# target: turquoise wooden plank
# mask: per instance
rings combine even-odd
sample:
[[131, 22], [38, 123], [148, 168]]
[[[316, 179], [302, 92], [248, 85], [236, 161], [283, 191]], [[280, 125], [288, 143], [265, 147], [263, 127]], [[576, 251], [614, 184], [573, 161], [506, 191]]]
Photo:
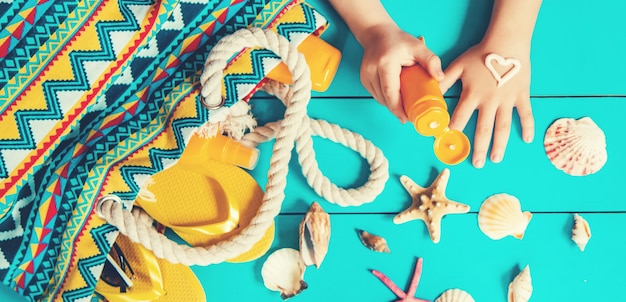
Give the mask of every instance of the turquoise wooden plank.
[[[557, 1], [544, 1], [538, 17], [532, 44], [532, 77], [531, 94], [537, 96], [603, 95], [626, 95], [623, 72], [626, 68], [626, 61], [623, 56], [626, 51], [626, 41], [618, 36], [626, 29], [626, 19], [621, 15], [626, 9], [626, 1], [613, 1], [608, 5], [598, 5], [592, 1], [576, 0], [565, 6]], [[406, 31], [417, 36], [421, 35], [425, 36], [429, 47], [442, 58], [444, 68], [466, 49], [480, 41], [485, 30], [491, 13], [492, 1], [483, 0], [479, 1], [458, 0], [454, 1], [434, 1], [384, 0], [383, 3], [396, 22]], [[362, 48], [356, 41], [345, 24], [326, 1], [312, 0], [307, 1], [329, 18], [331, 26], [322, 37], [343, 52], [343, 58], [337, 76], [326, 93], [313, 93], [318, 96], [369, 96], [359, 81], [359, 69], [362, 56]], [[447, 95], [459, 95], [459, 85], [456, 85]]]
[[3, 301], [16, 302], [22, 302], [27, 301], [24, 297], [18, 294], [14, 291], [5, 285], [4, 284], [0, 284], [0, 295], [3, 299]]
[[[490, 240], [478, 228], [475, 214], [452, 215], [443, 220], [443, 235], [440, 244], [433, 244], [428, 238], [423, 223], [417, 221], [395, 226], [391, 221], [392, 215], [359, 214], [355, 215], [331, 215], [331, 238], [329, 251], [319, 270], [309, 266], [304, 277], [310, 287], [298, 296], [292, 301], [393, 301], [396, 297], [368, 271], [375, 268], [386, 274], [400, 287], [406, 290], [413, 270], [415, 257], [424, 257], [423, 275], [415, 296], [433, 301], [445, 289], [457, 287], [470, 292], [477, 301], [505, 302], [508, 284], [524, 265], [530, 264], [534, 290], [531, 302], [558, 301], [586, 301], [610, 298], [614, 301], [626, 301], [626, 293], [620, 290], [626, 279], [623, 273], [626, 267], [623, 255], [626, 251], [626, 243], [614, 236], [616, 229], [626, 228], [626, 214], [587, 214], [583, 216], [590, 222], [593, 236], [583, 254], [570, 239], [573, 220], [570, 214], [535, 214], [522, 241], [510, 237], [497, 241]], [[204, 286], [209, 301], [280, 301], [279, 293], [270, 291], [264, 287], [260, 272], [267, 254], [254, 262], [239, 264], [226, 263], [204, 267], [192, 267]], [[302, 215], [282, 215], [277, 218], [276, 239], [270, 251], [286, 247], [297, 248], [297, 227]], [[362, 246], [355, 232], [356, 227], [384, 236], [390, 245], [391, 254], [375, 253]]]
[[[483, 169], [475, 169], [468, 159], [456, 166], [446, 166], [437, 160], [432, 150], [433, 139], [419, 135], [410, 124], [401, 124], [388, 111], [371, 99], [313, 99], [309, 105], [309, 116], [324, 119], [361, 134], [380, 148], [389, 161], [391, 177], [381, 195], [372, 203], [358, 207], [342, 208], [338, 206], [329, 206], [329, 212], [359, 212], [394, 213], [400, 211], [410, 204], [409, 196], [399, 183], [398, 176], [405, 174], [422, 186], [428, 186], [442, 168], [449, 167], [452, 171], [447, 193], [450, 198], [470, 205], [473, 211], [477, 211], [483, 200], [492, 194], [504, 192], [517, 196], [521, 201], [524, 209], [536, 212], [569, 212], [626, 211], [626, 204], [619, 183], [623, 181], [622, 171], [626, 170], [626, 159], [621, 155], [626, 148], [621, 120], [626, 108], [626, 98], [539, 98], [532, 100], [536, 122], [535, 141], [529, 145], [521, 141], [520, 126], [515, 121], [505, 157], [500, 164], [487, 163]], [[598, 173], [582, 177], [569, 176], [558, 170], [549, 161], [543, 148], [543, 136], [545, 131], [554, 120], [561, 117], [579, 118], [588, 115], [603, 129], [607, 138], [608, 162]], [[314, 137], [314, 145], [320, 168], [336, 184], [346, 187], [355, 187], [363, 184], [369, 172], [368, 166], [356, 153], [337, 144]], [[314, 200], [323, 200], [307, 185], [297, 161], [292, 158], [282, 213], [301, 213], [307, 210], [306, 204]], [[252, 101], [254, 114], [261, 123], [278, 119], [282, 113], [282, 105], [277, 101], [263, 99]], [[262, 156], [256, 169], [251, 172], [261, 185], [265, 186], [272, 143], [261, 145]], [[471, 119], [466, 132], [471, 141], [473, 137], [475, 119]], [[453, 108], [455, 100], [449, 100]]]

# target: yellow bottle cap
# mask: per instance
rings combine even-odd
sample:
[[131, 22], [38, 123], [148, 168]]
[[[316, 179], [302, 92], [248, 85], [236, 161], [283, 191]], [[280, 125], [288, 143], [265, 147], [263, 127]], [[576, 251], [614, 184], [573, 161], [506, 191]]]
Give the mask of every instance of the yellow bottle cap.
[[463, 132], [446, 128], [441, 134], [435, 137], [434, 146], [434, 152], [437, 158], [442, 162], [449, 165], [455, 165], [466, 159], [470, 151], [470, 143], [468, 138]]

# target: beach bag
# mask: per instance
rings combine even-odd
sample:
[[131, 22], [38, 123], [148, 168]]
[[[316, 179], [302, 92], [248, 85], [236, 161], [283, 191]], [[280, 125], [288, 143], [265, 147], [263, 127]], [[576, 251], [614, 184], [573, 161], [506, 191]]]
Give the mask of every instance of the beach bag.
[[[288, 38], [321, 33], [327, 25], [327, 20], [305, 2], [272, 0], [240, 1], [136, 1], [117, 0], [103, 1], [42, 1], [0, 1], [0, 274], [1, 282], [30, 301], [75, 301], [89, 299], [93, 294], [108, 253], [119, 232], [117, 228], [95, 214], [96, 201], [112, 193], [130, 207], [146, 179], [180, 157], [193, 131], [208, 121], [212, 113], [202, 105], [199, 82], [207, 56], [220, 39], [242, 28], [278, 26], [288, 10], [294, 12], [282, 25], [280, 34]], [[224, 108], [248, 98], [263, 85], [265, 77], [280, 61], [272, 51], [243, 51], [227, 61], [247, 60], [252, 63], [225, 70], [222, 95]]]

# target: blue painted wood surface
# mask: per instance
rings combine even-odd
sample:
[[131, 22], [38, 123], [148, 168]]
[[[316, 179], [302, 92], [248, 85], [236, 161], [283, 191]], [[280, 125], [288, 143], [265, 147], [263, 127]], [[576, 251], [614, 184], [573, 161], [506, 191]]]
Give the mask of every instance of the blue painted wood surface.
[[[292, 301], [394, 301], [396, 296], [369, 272], [374, 268], [385, 273], [402, 288], [407, 289], [416, 257], [424, 258], [424, 270], [416, 297], [433, 300], [446, 289], [458, 287], [469, 291], [478, 302], [506, 301], [508, 283], [527, 263], [531, 268], [534, 290], [531, 302], [597, 300], [626, 301], [626, 294], [621, 289], [624, 283], [626, 242], [620, 234], [626, 226], [626, 198], [623, 193], [626, 167], [623, 115], [626, 110], [626, 40], [619, 37], [626, 29], [626, 2], [614, 1], [606, 5], [583, 1], [568, 2], [544, 1], [539, 15], [532, 45], [532, 101], [536, 125], [535, 141], [530, 144], [522, 143], [520, 127], [515, 120], [504, 161], [475, 170], [468, 160], [452, 167], [447, 192], [448, 198], [471, 205], [470, 214], [448, 215], [442, 222], [442, 238], [439, 244], [432, 244], [423, 222], [415, 221], [400, 225], [393, 224], [392, 217], [410, 205], [410, 197], [398, 181], [399, 175], [406, 175], [422, 186], [428, 186], [444, 166], [436, 159], [432, 150], [432, 138], [422, 137], [408, 124], [402, 125], [386, 110], [369, 97], [358, 77], [362, 49], [326, 1], [310, 0], [312, 4], [330, 18], [331, 26], [322, 37], [341, 50], [344, 55], [337, 76], [328, 91], [314, 94], [308, 109], [311, 117], [324, 119], [361, 134], [382, 149], [390, 164], [390, 178], [383, 192], [374, 202], [358, 207], [343, 208], [326, 202], [307, 185], [296, 159], [291, 160], [286, 196], [281, 213], [276, 219], [276, 238], [269, 252], [286, 247], [297, 248], [297, 226], [312, 201], [318, 201], [331, 216], [332, 233], [329, 253], [320, 269], [309, 268], [304, 276], [310, 287]], [[384, 4], [399, 25], [412, 34], [425, 36], [430, 48], [442, 57], [444, 68], [467, 48], [478, 42], [488, 23], [492, 1], [431, 1], [385, 0]], [[568, 176], [551, 165], [543, 149], [543, 133], [553, 121], [562, 117], [580, 118], [588, 115], [604, 130], [607, 138], [608, 162], [598, 173], [584, 177]], [[279, 294], [265, 289], [260, 273], [266, 255], [255, 261], [241, 264], [224, 263], [207, 267], [192, 267], [205, 286], [208, 301], [280, 301]], [[493, 194], [502, 192], [518, 196], [524, 210], [535, 213], [522, 240], [511, 238], [494, 241], [483, 234], [477, 226], [477, 212], [483, 200]], [[366, 181], [368, 165], [355, 152], [316, 137], [314, 143], [321, 170], [340, 186], [355, 187]], [[580, 252], [570, 239], [574, 213], [581, 213], [590, 222], [593, 236], [585, 252]], [[284, 110], [279, 102], [261, 93], [252, 103], [255, 115], [261, 123], [279, 119]], [[375, 253], [362, 246], [355, 232], [357, 228], [384, 236], [391, 247], [392, 254]], [[272, 143], [261, 145], [262, 156], [257, 168], [250, 173], [265, 186]], [[458, 84], [446, 95], [451, 109], [457, 104], [460, 88]], [[475, 116], [465, 131], [472, 141]]]
[[[311, 202], [317, 200], [331, 216], [332, 233], [329, 253], [320, 269], [309, 268], [304, 276], [310, 287], [292, 301], [391, 301], [396, 298], [369, 270], [376, 269], [385, 273], [402, 288], [407, 289], [416, 257], [424, 258], [424, 271], [416, 297], [433, 300], [446, 289], [456, 287], [467, 290], [480, 302], [505, 302], [508, 283], [523, 266], [530, 264], [534, 287], [533, 302], [608, 300], [625, 302], [626, 240], [622, 234], [626, 226], [626, 199], [624, 191], [626, 165], [623, 115], [626, 111], [626, 40], [622, 37], [626, 29], [626, 2], [617, 0], [600, 4], [592, 1], [544, 1], [538, 18], [532, 46], [532, 101], [536, 125], [535, 141], [529, 145], [521, 142], [519, 125], [514, 123], [504, 162], [476, 170], [467, 161], [452, 167], [447, 192], [448, 197], [472, 206], [469, 214], [447, 216], [442, 222], [442, 238], [439, 244], [432, 244], [421, 220], [395, 226], [392, 221], [394, 215], [410, 205], [410, 198], [398, 181], [399, 175], [407, 175], [420, 185], [428, 186], [444, 166], [432, 153], [432, 138], [422, 137], [409, 125], [401, 125], [389, 112], [374, 101], [361, 85], [358, 75], [362, 50], [343, 22], [325, 0], [307, 0], [330, 19], [331, 27], [321, 36], [344, 53], [335, 81], [325, 93], [314, 92], [309, 111], [310, 116], [327, 120], [359, 133], [376, 144], [389, 159], [391, 176], [382, 194], [372, 203], [358, 207], [343, 208], [326, 202], [308, 187], [296, 160], [292, 159], [282, 214], [276, 218], [275, 240], [270, 251], [286, 247], [297, 248], [297, 226]], [[466, 49], [479, 41], [488, 23], [492, 0], [423, 1], [401, 0], [382, 0], [397, 23], [411, 34], [425, 36], [429, 47], [442, 58], [444, 68]], [[579, 118], [588, 115], [606, 132], [609, 159], [605, 167], [595, 175], [577, 178], [565, 175], [550, 164], [543, 150], [543, 134], [552, 121], [561, 117]], [[226, 263], [193, 269], [205, 287], [208, 301], [280, 301], [279, 295], [266, 289], [259, 274], [266, 255], [255, 261], [241, 264]], [[476, 214], [483, 200], [490, 195], [505, 191], [520, 198], [523, 209], [535, 213], [522, 241], [510, 237], [494, 242], [478, 229]], [[338, 145], [316, 138], [315, 147], [321, 169], [338, 185], [352, 187], [363, 184], [369, 167], [358, 155]], [[570, 239], [574, 212], [582, 213], [591, 225], [593, 236], [585, 252], [581, 253]], [[262, 123], [280, 118], [283, 110], [279, 102], [260, 94], [253, 102], [255, 115]], [[379, 254], [363, 248], [356, 235], [356, 227], [386, 237], [393, 253]], [[272, 143], [261, 145], [262, 156], [256, 169], [250, 172], [264, 187]], [[449, 105], [454, 108], [461, 88], [457, 85], [447, 93]], [[17, 299], [13, 293], [0, 285], [0, 296], [6, 301]], [[465, 131], [472, 139], [474, 118]]]
[[[421, 222], [394, 225], [391, 220], [394, 215], [378, 214], [331, 214], [332, 233], [329, 252], [320, 269], [308, 268], [304, 276], [310, 287], [292, 301], [394, 301], [395, 297], [369, 270], [376, 269], [386, 274], [400, 287], [406, 290], [413, 271], [415, 257], [424, 257], [423, 272], [416, 296], [424, 299], [433, 300], [446, 289], [458, 287], [470, 292], [477, 301], [493, 302], [506, 301], [508, 283], [526, 264], [530, 265], [533, 281], [534, 293], [530, 301], [596, 301], [600, 298], [614, 298], [610, 301], [626, 301], [626, 295], [621, 289], [625, 280], [622, 273], [626, 267], [623, 256], [626, 251], [626, 245], [614, 236], [616, 230], [626, 228], [626, 214], [586, 214], [595, 236], [582, 254], [569, 238], [573, 218], [568, 214], [535, 214], [522, 241], [510, 237], [494, 242], [479, 231], [475, 214], [449, 216], [443, 220], [443, 238], [436, 246], [428, 240]], [[258, 261], [241, 264], [226, 263], [194, 269], [204, 284], [208, 301], [282, 301], [277, 293], [265, 289], [260, 272], [265, 256]], [[283, 247], [297, 248], [297, 227], [302, 215], [281, 215], [276, 221], [276, 240], [270, 252]], [[375, 253], [363, 247], [356, 235], [355, 227], [386, 237], [391, 250], [390, 254]]]

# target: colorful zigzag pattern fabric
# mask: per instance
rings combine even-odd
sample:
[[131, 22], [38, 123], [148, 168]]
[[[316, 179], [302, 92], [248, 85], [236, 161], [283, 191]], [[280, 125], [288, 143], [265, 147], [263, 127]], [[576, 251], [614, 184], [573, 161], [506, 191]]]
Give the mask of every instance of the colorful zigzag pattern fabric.
[[[219, 39], [241, 28], [253, 26], [273, 28], [296, 43], [311, 34], [320, 34], [327, 25], [326, 19], [306, 3], [296, 0], [40, 0], [0, 0], [0, 281], [31, 301], [85, 301], [91, 298], [110, 247], [119, 232], [94, 214], [94, 203], [104, 194], [116, 194], [131, 204], [145, 179], [179, 157], [192, 131], [209, 119], [209, 112], [200, 105], [198, 81], [207, 55]], [[245, 64], [231, 64], [225, 72], [224, 93], [228, 106], [239, 100], [247, 100], [263, 83], [266, 74], [278, 64], [277, 56], [265, 49], [244, 50], [233, 61], [245, 58]]]

